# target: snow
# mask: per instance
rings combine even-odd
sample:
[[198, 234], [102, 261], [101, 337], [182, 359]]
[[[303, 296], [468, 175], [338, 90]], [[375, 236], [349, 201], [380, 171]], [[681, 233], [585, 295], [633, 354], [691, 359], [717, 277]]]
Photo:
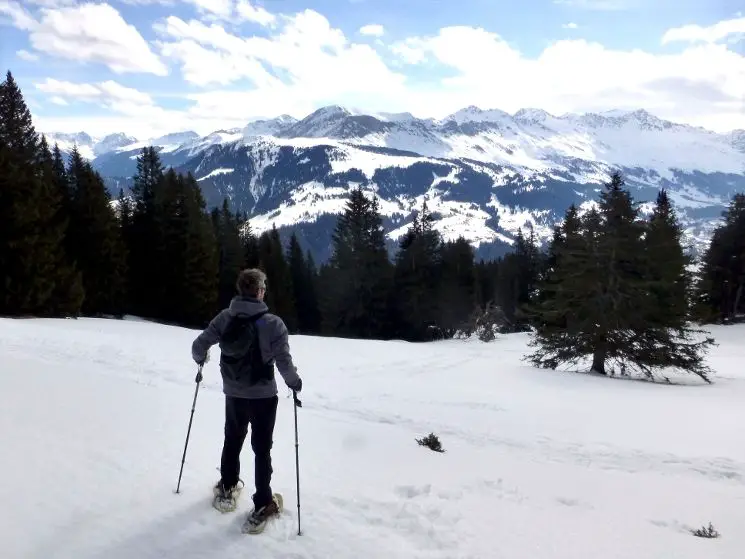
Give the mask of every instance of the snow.
[[235, 169], [231, 168], [217, 168], [212, 171], [206, 175], [202, 177], [197, 179], [198, 181], [202, 181], [208, 178], [219, 175], [233, 173]]
[[[295, 455], [292, 402], [281, 389], [273, 452], [273, 488], [285, 495], [285, 513], [260, 536], [240, 535], [240, 524], [249, 507], [252, 460], [248, 444], [243, 453], [243, 477], [250, 481], [235, 514], [222, 515], [210, 507], [211, 487], [218, 475], [224, 408], [215, 349], [198, 396], [180, 494], [174, 494], [195, 386], [189, 347], [197, 331], [143, 321], [0, 319], [3, 389], [0, 393], [0, 434], [3, 444], [0, 526], [4, 559], [245, 558], [410, 558], [569, 559], [595, 557], [606, 559], [737, 559], [745, 554], [745, 446], [742, 435], [745, 412], [744, 327], [713, 328], [718, 345], [710, 355], [716, 383], [668, 386], [532, 368], [520, 360], [526, 350], [526, 335], [509, 335], [487, 345], [472, 339], [423, 344], [292, 337], [291, 346], [305, 382], [298, 418], [303, 536], [296, 535]], [[413, 442], [433, 431], [441, 438], [446, 454], [433, 453]], [[723, 536], [717, 540], [698, 539], [688, 532], [711, 521]]]

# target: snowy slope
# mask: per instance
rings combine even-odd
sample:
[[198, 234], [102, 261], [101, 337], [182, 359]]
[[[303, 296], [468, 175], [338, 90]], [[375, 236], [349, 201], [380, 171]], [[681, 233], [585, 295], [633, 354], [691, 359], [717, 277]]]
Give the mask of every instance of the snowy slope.
[[[292, 337], [291, 344], [305, 382], [304, 407], [299, 412], [302, 536], [297, 536], [292, 404], [282, 390], [275, 434], [273, 488], [285, 495], [286, 513], [260, 536], [242, 536], [238, 529], [249, 507], [250, 490], [245, 492], [236, 514], [221, 515], [210, 507], [211, 485], [217, 480], [224, 405], [218, 381], [216, 351], [205, 371], [206, 381], [199, 393], [180, 495], [174, 494], [193, 395], [195, 368], [188, 355], [194, 331], [137, 321], [0, 319], [3, 389], [0, 393], [0, 430], [4, 460], [0, 461], [0, 532], [4, 559], [77, 559], [316, 558], [641, 559], [737, 559], [745, 555], [745, 446], [741, 441], [745, 415], [744, 328], [716, 328], [711, 364], [716, 370], [715, 385], [665, 386], [534, 369], [519, 361], [526, 348], [524, 335], [509, 336], [491, 344], [469, 341], [415, 344]], [[432, 430], [440, 436], [447, 453], [437, 455], [413, 442]], [[711, 520], [723, 537], [706, 541], [688, 533]], [[248, 444], [243, 453], [243, 477], [251, 481], [252, 463]]]

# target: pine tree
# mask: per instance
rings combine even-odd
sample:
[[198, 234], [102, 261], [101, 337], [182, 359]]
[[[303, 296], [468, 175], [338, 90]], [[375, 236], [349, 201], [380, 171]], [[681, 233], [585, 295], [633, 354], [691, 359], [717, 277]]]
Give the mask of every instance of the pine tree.
[[599, 209], [588, 212], [579, 220], [573, 207], [569, 212], [561, 231], [555, 235], [549, 253], [549, 264], [546, 277], [539, 288], [542, 293], [533, 308], [536, 332], [531, 345], [537, 348], [528, 358], [536, 365], [554, 368], [563, 363], [575, 364], [588, 356], [592, 357], [592, 371], [607, 375], [606, 365], [610, 360], [619, 363], [623, 372], [628, 366], [638, 368], [650, 377], [653, 369], [669, 366], [679, 367], [708, 380], [701, 354], [710, 341], [692, 342], [692, 332], [675, 324], [677, 318], [671, 314], [675, 305], [649, 304], [659, 296], [649, 294], [654, 285], [661, 295], [675, 292], [675, 281], [664, 280], [674, 274], [657, 270], [658, 276], [653, 276], [647, 248], [663, 242], [657, 231], [663, 231], [662, 218], [665, 212], [661, 207], [653, 227], [652, 244], [644, 245], [645, 225], [638, 219], [638, 213], [620, 175], [615, 173], [600, 198]]
[[407, 340], [418, 341], [429, 339], [434, 335], [433, 329], [438, 331], [441, 312], [438, 299], [441, 273], [440, 266], [442, 240], [439, 234], [434, 228], [434, 220], [429, 212], [425, 201], [421, 212], [415, 216], [412, 224], [400, 242], [395, 262], [394, 281], [394, 319], [399, 329], [397, 335]]
[[445, 337], [452, 337], [459, 329], [463, 328], [477, 306], [477, 282], [473, 248], [465, 238], [461, 237], [454, 241], [445, 243], [442, 247], [439, 291], [437, 297], [439, 309], [439, 316], [438, 323]]
[[724, 221], [714, 232], [702, 261], [695, 292], [696, 298], [696, 315], [703, 322], [711, 321], [725, 323], [734, 321], [745, 313], [745, 192], [734, 196], [727, 209], [723, 213]]
[[20, 315], [55, 316], [77, 313], [83, 296], [78, 277], [69, 263], [64, 249], [66, 229], [61, 196], [54, 186], [49, 164], [50, 156], [47, 144], [41, 144], [32, 122], [31, 114], [11, 73], [7, 71], [6, 78], [0, 85], [0, 267], [3, 271], [3, 281], [0, 287], [0, 314]]
[[164, 214], [158, 206], [162, 206], [163, 167], [157, 152], [153, 147], [145, 147], [137, 159], [137, 171], [133, 178], [132, 194], [133, 198], [133, 211], [130, 231], [127, 237], [129, 299], [132, 306], [132, 312], [146, 317], [157, 318], [160, 313], [159, 309], [163, 300], [167, 295], [162, 276], [169, 272], [164, 264], [167, 256], [163, 249], [165, 242], [162, 236], [164, 229]]
[[258, 238], [254, 233], [248, 220], [245, 216], [241, 220], [241, 241], [243, 252], [243, 268], [258, 268], [260, 259]]
[[297, 331], [301, 334], [317, 334], [320, 326], [320, 317], [315, 285], [315, 273], [314, 264], [311, 256], [307, 261], [294, 231], [290, 238], [287, 253], [287, 259], [293, 292], [293, 296], [297, 317]]
[[657, 324], [664, 324], [676, 328], [684, 326], [689, 317], [688, 294], [690, 290], [691, 277], [687, 270], [690, 260], [685, 254], [682, 246], [683, 232], [666, 191], [662, 190], [658, 195], [653, 213], [647, 225], [644, 240], [648, 266], [649, 302], [643, 307], [647, 313], [647, 320]]
[[90, 315], [112, 314], [121, 315], [124, 311], [123, 303], [126, 269], [124, 246], [119, 226], [102, 178], [81, 156], [75, 147], [71, 154], [67, 175], [69, 188], [71, 195], [70, 250], [81, 272], [86, 295], [82, 308], [83, 313]]
[[226, 308], [236, 293], [236, 280], [244, 262], [244, 246], [241, 240], [238, 218], [229, 210], [228, 199], [224, 199], [221, 210], [214, 209], [212, 213], [214, 229], [218, 244], [219, 262], [219, 275], [218, 308]]
[[218, 245], [206, 206], [206, 202], [197, 181], [189, 172], [186, 177], [179, 176], [179, 180], [183, 185], [184, 198], [183, 205], [186, 218], [186, 249], [183, 256], [185, 269], [183, 280], [184, 293], [182, 301], [188, 301], [183, 318], [184, 324], [199, 327], [206, 326], [213, 314], [217, 303], [218, 289]]
[[344, 212], [339, 217], [332, 237], [333, 253], [328, 265], [322, 271], [325, 298], [322, 302], [322, 313], [325, 323], [324, 330], [334, 335], [362, 338], [384, 338], [389, 336], [388, 325], [388, 308], [392, 277], [392, 268], [387, 252], [379, 205], [376, 199], [369, 200], [359, 186], [352, 191]]
[[259, 239], [260, 268], [267, 274], [267, 291], [265, 300], [271, 311], [281, 317], [291, 333], [295, 333], [297, 329], [297, 317], [294, 303], [292, 277], [285, 256], [280, 236], [274, 225], [271, 230], [263, 233]]

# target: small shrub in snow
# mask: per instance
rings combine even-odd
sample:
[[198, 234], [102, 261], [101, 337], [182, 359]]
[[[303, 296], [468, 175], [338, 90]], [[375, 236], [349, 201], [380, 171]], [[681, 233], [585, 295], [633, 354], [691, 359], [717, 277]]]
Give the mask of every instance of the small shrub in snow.
[[708, 538], [710, 539], [717, 538], [720, 536], [719, 532], [715, 529], [711, 523], [709, 523], [708, 527], [703, 527], [696, 530], [692, 531], [693, 535], [703, 538]]
[[438, 437], [435, 434], [431, 433], [422, 439], [416, 439], [417, 443], [422, 446], [424, 446], [436, 452], [440, 452], [441, 453], [445, 452]]

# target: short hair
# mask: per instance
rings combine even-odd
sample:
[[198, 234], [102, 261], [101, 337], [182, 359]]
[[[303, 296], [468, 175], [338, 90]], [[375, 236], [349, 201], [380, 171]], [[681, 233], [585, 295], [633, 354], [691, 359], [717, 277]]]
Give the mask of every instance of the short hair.
[[251, 269], [247, 269], [240, 272], [236, 284], [239, 295], [246, 297], [257, 297], [259, 290], [266, 289], [266, 274], [259, 269], [253, 268]]

